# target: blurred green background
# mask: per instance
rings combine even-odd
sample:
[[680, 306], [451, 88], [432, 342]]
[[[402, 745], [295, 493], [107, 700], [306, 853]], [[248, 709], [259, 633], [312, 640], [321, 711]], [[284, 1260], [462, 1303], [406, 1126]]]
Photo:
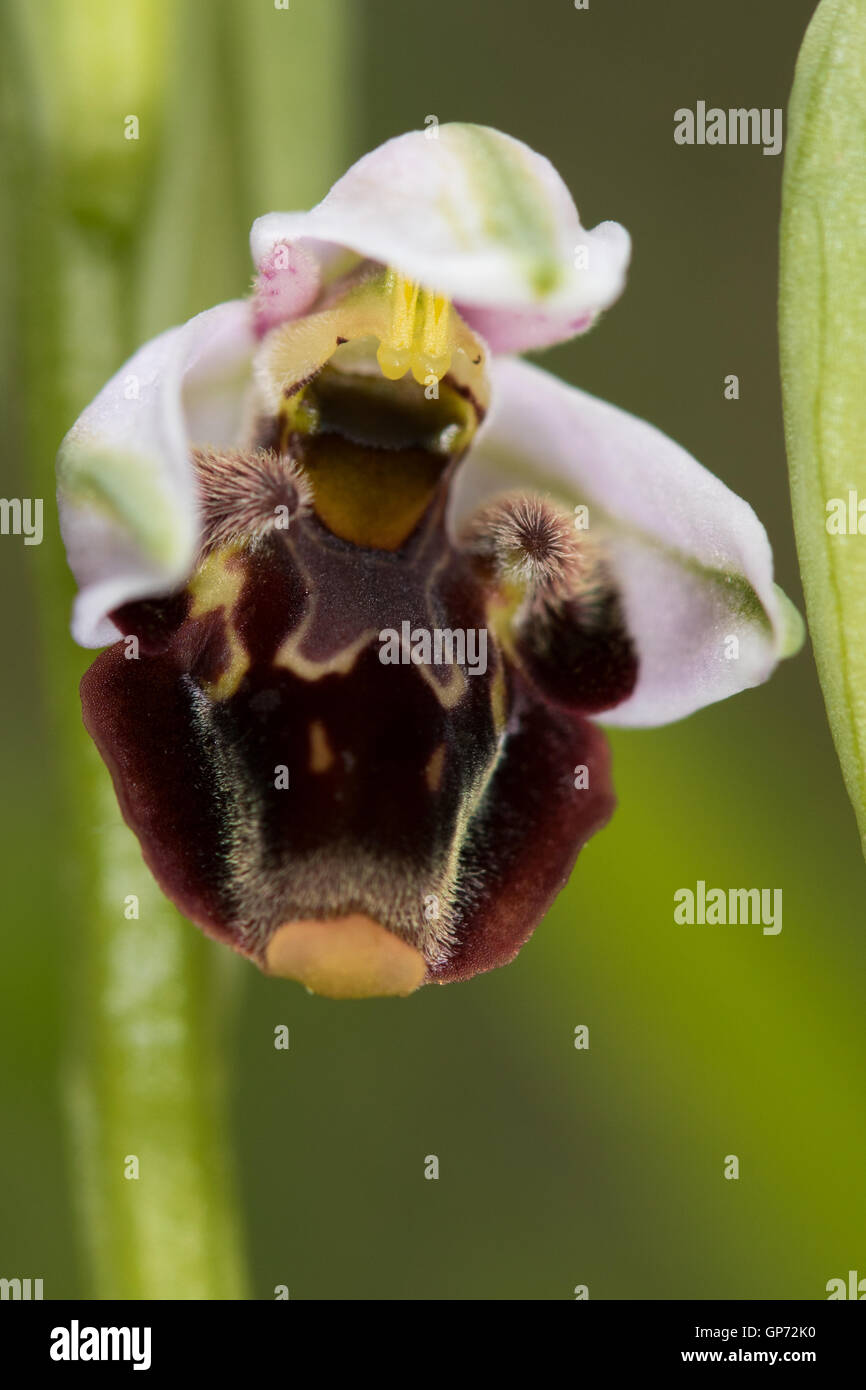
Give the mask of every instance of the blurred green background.
[[[765, 686], [669, 728], [613, 736], [619, 808], [610, 826], [585, 850], [571, 885], [512, 967], [405, 1001], [332, 1004], [238, 964], [240, 1015], [230, 1033], [234, 1128], [255, 1296], [340, 1299], [567, 1299], [584, 1283], [593, 1299], [823, 1299], [828, 1279], [866, 1268], [866, 1110], [864, 868], [808, 649]], [[812, 0], [595, 0], [582, 12], [568, 0], [293, 0], [285, 12], [262, 0], [151, 6], [150, 52], [120, 30], [136, 6], [48, 6], [60, 78], [25, 98], [14, 72], [2, 100], [7, 158], [24, 174], [34, 151], [59, 150], [76, 235], [91, 255], [136, 267], [119, 309], [152, 332], [246, 289], [248, 224], [263, 210], [311, 204], [365, 150], [434, 116], [494, 124], [549, 155], [574, 193], [585, 225], [614, 217], [631, 230], [636, 252], [626, 296], [587, 338], [545, 355], [547, 367], [661, 426], [753, 504], [771, 532], [781, 585], [800, 603], [781, 431], [775, 316], [781, 161], [753, 148], [682, 148], [673, 143], [673, 110], [686, 105], [784, 107]], [[34, 607], [39, 575], [62, 556], [51, 505], [40, 552], [0, 538], [5, 661], [0, 732], [3, 967], [0, 983], [1, 1275], [44, 1277], [46, 1297], [81, 1296], [88, 1286], [76, 1246], [60, 1097], [74, 952], [51, 705], [75, 709], [76, 690], [47, 691]], [[100, 344], [102, 305], [74, 292], [66, 316], [94, 338], [93, 362], [65, 364], [68, 400], [44, 380], [44, 416], [20, 409], [22, 360], [55, 326], [32, 259], [21, 263], [21, 238], [56, 215], [52, 188], [27, 206], [7, 195], [0, 220], [3, 495], [28, 495], [25, 433], [35, 428], [43, 480], [61, 431], [126, 353]], [[675, 926], [673, 892], [697, 881], [783, 888], [784, 930], [773, 938], [752, 927]], [[124, 116], [150, 112], [137, 145], [121, 141]], [[290, 1026], [291, 1050], [274, 1051], [274, 1025]], [[48, 643], [64, 643], [65, 614], [53, 615]], [[740, 376], [740, 400], [723, 399], [726, 374]], [[424, 1180], [425, 1155], [439, 1156], [440, 1181]], [[739, 1155], [740, 1180], [724, 1180], [725, 1155]], [[574, 1050], [576, 1024], [590, 1028], [590, 1050]], [[3, 24], [19, 25], [18, 6], [6, 3]], [[76, 140], [92, 153], [77, 165]]]

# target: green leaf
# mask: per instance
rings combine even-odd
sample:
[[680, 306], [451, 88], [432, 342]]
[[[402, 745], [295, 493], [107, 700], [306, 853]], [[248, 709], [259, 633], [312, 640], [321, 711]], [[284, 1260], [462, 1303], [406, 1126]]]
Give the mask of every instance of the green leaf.
[[834, 510], [848, 515], [850, 493], [866, 501], [866, 180], [866, 4], [861, 0], [822, 0], [809, 27], [798, 62], [790, 105], [781, 230], [780, 338], [785, 420], [795, 526], [810, 629], [830, 725], [866, 852], [866, 516], [862, 533], [835, 534]]

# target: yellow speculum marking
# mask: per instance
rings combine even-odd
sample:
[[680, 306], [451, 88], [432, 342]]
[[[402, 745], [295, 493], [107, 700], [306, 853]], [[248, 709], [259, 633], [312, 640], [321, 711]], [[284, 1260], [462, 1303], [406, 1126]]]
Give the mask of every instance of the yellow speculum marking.
[[519, 611], [526, 597], [525, 586], [510, 579], [502, 579], [499, 584], [498, 590], [488, 602], [487, 611], [487, 623], [496, 643], [513, 660], [515, 655], [514, 624]]
[[389, 302], [389, 325], [377, 351], [377, 362], [384, 376], [390, 380], [401, 379], [409, 370], [420, 385], [431, 385], [431, 380], [440, 381], [450, 369], [454, 345], [450, 301], [444, 296], [423, 288], [393, 269], [387, 272], [386, 291]]
[[324, 773], [330, 770], [335, 761], [335, 756], [329, 740], [325, 726], [320, 720], [314, 720], [309, 727], [310, 759], [310, 771], [316, 774]]
[[393, 551], [400, 547], [421, 519], [430, 503], [442, 471], [442, 460], [435, 457], [421, 458], [411, 468], [400, 453], [390, 457], [384, 453], [359, 460], [358, 450], [335, 441], [322, 459], [305, 463], [312, 487], [315, 512], [333, 534], [361, 546]]
[[188, 589], [192, 600], [189, 615], [193, 620], [204, 617], [220, 608], [224, 609], [225, 627], [230, 655], [228, 663], [215, 682], [208, 682], [203, 685], [204, 693], [213, 700], [223, 700], [234, 694], [249, 667], [250, 659], [236, 632], [231, 619], [232, 612], [241, 595], [245, 581], [245, 573], [238, 559], [238, 548], [227, 547], [209, 554], [189, 581]]
[[273, 661], [275, 668], [288, 670], [300, 678], [309, 681], [314, 681], [328, 675], [347, 675], [353, 668], [360, 653], [376, 638], [376, 629], [370, 629], [364, 632], [354, 641], [324, 661], [313, 661], [303, 655], [301, 648], [306, 635], [312, 615], [312, 609], [299, 629], [289, 634], [275, 655]]
[[431, 755], [425, 767], [425, 779], [429, 790], [433, 793], [438, 791], [441, 783], [445, 760], [446, 744], [440, 743]]
[[491, 707], [495, 732], [498, 738], [503, 732], [507, 723], [508, 709], [508, 694], [504, 663], [500, 660], [494, 675], [491, 687]]
[[[450, 382], [443, 381], [432, 396], [412, 379], [388, 381], [377, 375], [366, 376], [325, 366], [315, 379], [287, 401], [282, 412], [282, 448], [292, 453], [311, 483], [314, 512], [332, 533], [354, 544], [375, 549], [396, 550], [405, 542], [430, 505], [449, 460], [468, 446], [476, 424], [474, 408]], [[399, 447], [388, 446], [388, 429], [403, 433]]]

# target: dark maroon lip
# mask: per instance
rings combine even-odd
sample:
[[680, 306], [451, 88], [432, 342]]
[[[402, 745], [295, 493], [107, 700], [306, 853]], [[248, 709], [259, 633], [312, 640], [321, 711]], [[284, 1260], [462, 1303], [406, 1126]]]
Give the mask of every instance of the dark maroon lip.
[[[124, 638], [100, 656], [81, 682], [84, 719], [113, 777], [119, 803], [158, 882], [187, 917], [264, 967], [270, 943], [284, 925], [355, 921], [381, 927], [424, 956], [430, 983], [464, 979], [512, 960], [564, 884], [582, 845], [610, 817], [614, 804], [606, 739], [586, 717], [630, 695], [638, 663], [604, 566], [580, 547], [570, 518], [544, 499], [508, 497], [481, 510], [458, 541], [449, 537], [444, 516], [460, 452], [419, 465], [419, 448], [433, 460], [448, 404], [423, 418], [423, 395], [402, 390], [397, 420], [376, 417], [386, 396], [378, 386], [373, 406], [340, 382], [338, 396], [310, 398], [318, 435], [288, 437], [292, 454], [271, 445], [249, 453], [197, 450], [205, 532], [199, 569], [183, 593], [125, 605], [111, 615]], [[369, 494], [363, 488], [381, 475], [383, 453], [400, 491]], [[433, 481], [424, 509], [416, 519], [418, 468]], [[321, 470], [331, 467], [347, 479], [347, 503]], [[374, 545], [379, 510], [392, 544]], [[403, 645], [396, 661], [385, 652], [386, 635]], [[520, 576], [524, 599], [514, 608], [514, 575]], [[336, 453], [333, 429], [344, 431]]]

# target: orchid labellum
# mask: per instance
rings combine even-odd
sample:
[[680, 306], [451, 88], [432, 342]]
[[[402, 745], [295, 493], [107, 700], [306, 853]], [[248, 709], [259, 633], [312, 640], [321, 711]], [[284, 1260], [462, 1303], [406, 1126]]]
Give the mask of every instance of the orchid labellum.
[[[658, 430], [512, 356], [581, 334], [622, 291], [631, 246], [615, 222], [584, 230], [566, 186], [546, 159], [494, 129], [450, 124], [396, 138], [356, 163], [312, 212], [263, 216], [251, 230], [257, 277], [251, 299], [219, 305], [146, 344], [106, 386], [65, 438], [58, 461], [63, 535], [80, 589], [72, 628], [82, 645], [105, 648], [82, 681], [84, 720], [111, 772], [123, 813], [160, 885], [187, 917], [261, 966], [335, 998], [409, 993], [422, 983], [465, 979], [513, 959], [567, 879], [581, 845], [608, 820], [614, 806], [607, 745], [596, 718], [623, 725], [662, 724], [762, 681], [800, 641], [799, 618], [775, 585], [766, 533], [750, 508]], [[460, 660], [466, 633], [485, 634], [484, 668]], [[384, 634], [399, 634], [398, 654], [385, 655]]]

